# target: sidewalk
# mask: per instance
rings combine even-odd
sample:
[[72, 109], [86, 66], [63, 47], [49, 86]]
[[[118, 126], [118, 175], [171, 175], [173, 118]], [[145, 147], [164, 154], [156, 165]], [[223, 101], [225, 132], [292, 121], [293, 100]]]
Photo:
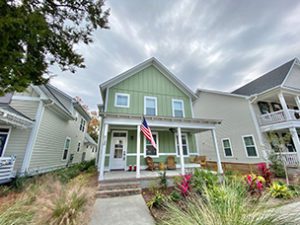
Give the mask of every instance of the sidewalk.
[[130, 196], [109, 198], [101, 198], [97, 199], [94, 208], [90, 225], [154, 225], [155, 223], [153, 218], [150, 213], [149, 209], [147, 207], [142, 195], [134, 195]]

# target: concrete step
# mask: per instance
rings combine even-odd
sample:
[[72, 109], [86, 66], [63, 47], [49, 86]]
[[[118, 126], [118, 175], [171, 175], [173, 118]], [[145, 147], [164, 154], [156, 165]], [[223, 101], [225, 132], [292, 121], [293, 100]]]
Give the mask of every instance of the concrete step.
[[140, 183], [138, 182], [129, 182], [125, 181], [127, 182], [121, 182], [105, 183], [100, 183], [99, 185], [99, 189], [100, 191], [105, 190], [109, 190], [126, 189], [131, 189], [140, 188]]
[[96, 192], [96, 198], [107, 198], [114, 197], [125, 196], [141, 194], [141, 188], [130, 188], [128, 189], [123, 189], [105, 190], [100, 190]]

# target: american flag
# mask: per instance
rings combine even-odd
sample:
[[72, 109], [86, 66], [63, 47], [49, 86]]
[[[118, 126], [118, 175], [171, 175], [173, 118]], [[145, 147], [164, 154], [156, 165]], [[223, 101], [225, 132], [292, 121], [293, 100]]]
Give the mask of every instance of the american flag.
[[151, 132], [150, 126], [149, 128], [146, 120], [143, 116], [143, 120], [141, 126], [141, 130], [144, 135], [150, 142], [155, 149], [157, 149], [157, 147], [155, 141]]

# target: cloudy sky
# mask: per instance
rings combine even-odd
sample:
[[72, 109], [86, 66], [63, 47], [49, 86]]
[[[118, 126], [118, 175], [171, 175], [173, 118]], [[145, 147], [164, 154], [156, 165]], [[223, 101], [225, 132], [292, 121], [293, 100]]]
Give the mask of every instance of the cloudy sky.
[[77, 50], [83, 54], [87, 68], [78, 70], [75, 75], [67, 72], [61, 73], [53, 67], [52, 71], [58, 75], [51, 80], [52, 84], [73, 96], [80, 96], [91, 110], [95, 110], [97, 104], [101, 103], [98, 85], [143, 61], [153, 56], [159, 60], [172, 72], [184, 82], [193, 90], [200, 88], [224, 91], [231, 91], [253, 79], [289, 60], [300, 55], [300, 1], [284, 0], [280, 1], [258, 0], [242, 0], [238, 1], [214, 0], [207, 1], [185, 0], [106, 0], [106, 6], [112, 10], [109, 19], [110, 30], [99, 30], [94, 33], [94, 43], [88, 46], [80, 45]]

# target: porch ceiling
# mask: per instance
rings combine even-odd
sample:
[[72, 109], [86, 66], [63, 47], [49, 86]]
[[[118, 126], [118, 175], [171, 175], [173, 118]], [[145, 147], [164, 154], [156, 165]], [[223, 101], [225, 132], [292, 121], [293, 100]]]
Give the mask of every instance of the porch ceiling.
[[17, 115], [11, 112], [0, 108], [0, 121], [1, 121], [5, 123], [16, 127], [25, 128], [29, 128], [33, 125], [34, 121], [30, 120], [19, 115]]
[[[154, 129], [171, 130], [180, 127], [183, 131], [198, 132], [207, 130], [214, 129], [216, 125], [221, 123], [221, 120], [196, 118], [176, 118], [172, 117], [152, 116], [154, 117], [145, 116], [146, 119], [149, 126]], [[103, 113], [99, 114], [104, 118], [104, 123], [114, 126], [119, 127], [117, 126], [128, 127], [132, 127], [140, 125], [142, 120], [142, 116], [138, 115], [121, 114], [107, 113]]]

